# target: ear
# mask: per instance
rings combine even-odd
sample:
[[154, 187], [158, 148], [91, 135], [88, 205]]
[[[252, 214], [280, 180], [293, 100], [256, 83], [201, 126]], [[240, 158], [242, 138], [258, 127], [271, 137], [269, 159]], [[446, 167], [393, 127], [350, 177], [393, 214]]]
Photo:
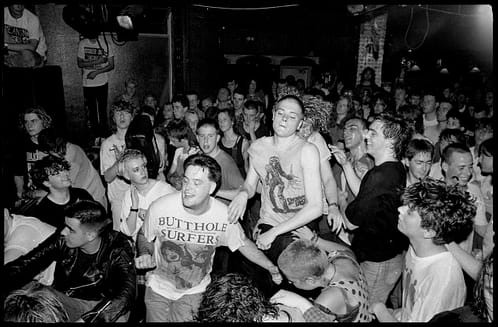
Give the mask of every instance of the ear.
[[448, 169], [448, 164], [446, 162], [442, 161], [441, 166], [441, 168], [445, 173]]
[[211, 184], [209, 192], [210, 195], [213, 195], [214, 190], [215, 192], [216, 187], [216, 183], [212, 181], [211, 180]]
[[408, 158], [404, 158], [403, 157], [402, 162], [407, 168], [409, 166], [409, 162]]
[[85, 234], [86, 239], [90, 242], [94, 240], [98, 235], [96, 231], [93, 229], [86, 231]]
[[220, 134], [217, 134], [216, 141], [217, 145], [218, 144], [221, 138]]
[[436, 236], [436, 232], [434, 230], [424, 229], [423, 230], [423, 235], [425, 239], [432, 239]]

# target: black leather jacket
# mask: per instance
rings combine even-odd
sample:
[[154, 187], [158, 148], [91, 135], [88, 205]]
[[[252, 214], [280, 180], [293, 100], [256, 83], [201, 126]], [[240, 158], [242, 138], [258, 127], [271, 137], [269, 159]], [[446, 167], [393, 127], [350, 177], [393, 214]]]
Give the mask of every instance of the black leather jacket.
[[79, 248], [70, 248], [66, 246], [64, 239], [59, 230], [53, 234], [29, 253], [11, 262], [4, 266], [4, 285], [4, 291], [11, 291], [22, 287], [40, 272], [48, 267], [52, 261], [56, 261], [53, 288], [71, 297], [99, 302], [92, 310], [81, 317], [88, 322], [88, 320], [112, 322], [128, 312], [135, 299], [136, 289], [136, 273], [134, 259], [135, 255], [132, 240], [123, 234], [112, 230], [111, 223], [101, 234], [102, 241], [94, 264], [90, 265], [83, 271], [75, 271], [75, 264], [81, 251]]

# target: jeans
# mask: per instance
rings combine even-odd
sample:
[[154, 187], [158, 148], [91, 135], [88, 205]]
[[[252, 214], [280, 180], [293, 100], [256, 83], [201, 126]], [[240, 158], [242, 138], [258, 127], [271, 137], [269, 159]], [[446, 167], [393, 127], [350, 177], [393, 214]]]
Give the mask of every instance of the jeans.
[[156, 293], [149, 287], [147, 287], [145, 292], [146, 322], [185, 322], [194, 321], [199, 308], [203, 293], [185, 295], [175, 301], [164, 297]]
[[107, 83], [103, 85], [95, 87], [83, 87], [83, 90], [85, 106], [88, 111], [89, 119], [93, 133], [98, 136], [103, 137], [107, 136], [108, 132], [107, 107], [108, 85]]
[[360, 263], [362, 269], [367, 283], [369, 295], [369, 303], [373, 304], [377, 302], [385, 303], [389, 295], [402, 273], [403, 265], [403, 254], [399, 254], [391, 259], [381, 262], [364, 261]]

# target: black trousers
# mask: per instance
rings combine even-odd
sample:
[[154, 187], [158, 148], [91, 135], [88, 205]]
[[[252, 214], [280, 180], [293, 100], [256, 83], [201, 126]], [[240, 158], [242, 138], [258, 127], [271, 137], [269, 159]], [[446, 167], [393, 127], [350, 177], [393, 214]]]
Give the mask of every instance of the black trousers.
[[109, 130], [108, 126], [107, 109], [108, 85], [107, 83], [103, 85], [95, 87], [83, 87], [83, 90], [85, 107], [88, 113], [89, 118], [92, 131], [96, 136], [104, 137], [107, 136]]

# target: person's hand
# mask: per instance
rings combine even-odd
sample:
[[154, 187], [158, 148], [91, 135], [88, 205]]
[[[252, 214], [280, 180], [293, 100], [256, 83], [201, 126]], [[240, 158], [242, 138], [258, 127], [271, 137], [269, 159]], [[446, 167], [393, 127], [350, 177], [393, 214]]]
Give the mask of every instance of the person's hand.
[[342, 228], [346, 225], [345, 224], [344, 219], [342, 214], [337, 206], [331, 206], [327, 209], [329, 210], [327, 217], [327, 220], [332, 232], [337, 232]]
[[255, 132], [255, 128], [256, 124], [254, 120], [249, 120], [246, 124], [247, 129], [249, 133]]
[[283, 279], [282, 275], [281, 275], [279, 270], [277, 266], [272, 265], [268, 270], [270, 272], [273, 282], [278, 285], [281, 284], [281, 283]]
[[156, 267], [156, 264], [154, 258], [149, 254], [145, 254], [136, 258], [135, 259], [135, 264], [137, 269], [147, 269]]
[[131, 207], [134, 208], [138, 208], [139, 202], [138, 192], [137, 188], [133, 185], [130, 186], [131, 202]]
[[347, 161], [346, 155], [344, 151], [338, 147], [337, 146], [329, 145], [329, 149], [330, 149], [332, 156], [333, 154], [336, 160], [341, 166], [344, 165]]
[[243, 191], [240, 191], [234, 198], [231, 202], [228, 207], [228, 219], [229, 223], [233, 223], [239, 219], [242, 219], [246, 209], [248, 197], [247, 192]]
[[258, 235], [256, 242], [257, 247], [261, 249], [262, 250], [266, 250], [270, 248], [277, 235], [274, 234], [274, 228], [272, 228], [267, 231], [263, 233]]
[[310, 240], [312, 239], [314, 235], [313, 231], [306, 226], [302, 226], [302, 227], [295, 229], [297, 230], [292, 231], [292, 234], [296, 236], [301, 239], [306, 240]]
[[270, 302], [275, 303], [279, 303], [287, 306], [296, 308], [300, 309], [303, 313], [311, 307], [313, 306], [312, 303], [305, 298], [295, 293], [282, 289], [281, 289], [270, 298]]
[[95, 71], [91, 71], [93, 72], [88, 73], [87, 78], [88, 79], [92, 80], [95, 79], [96, 75], [97, 77], [97, 73]]

